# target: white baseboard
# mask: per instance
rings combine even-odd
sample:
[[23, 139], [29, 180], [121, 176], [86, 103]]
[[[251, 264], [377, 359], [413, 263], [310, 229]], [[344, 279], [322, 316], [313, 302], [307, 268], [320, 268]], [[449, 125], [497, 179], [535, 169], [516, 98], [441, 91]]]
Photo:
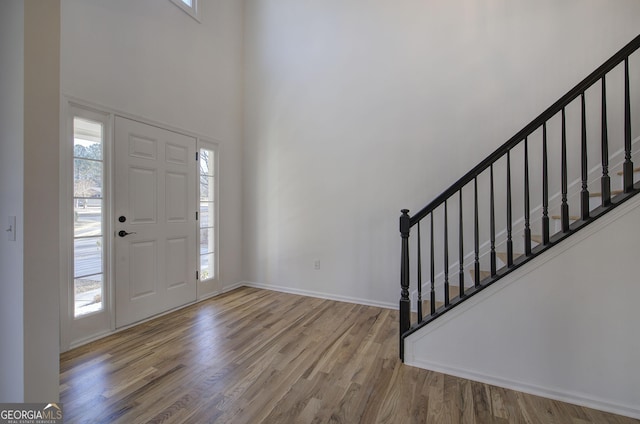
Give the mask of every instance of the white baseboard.
[[483, 374], [468, 370], [451, 367], [438, 363], [422, 360], [418, 360], [414, 359], [405, 361], [405, 365], [412, 366], [479, 382], [509, 389], [577, 405], [634, 418], [640, 419], [640, 410], [637, 405], [625, 405], [616, 403], [606, 400], [594, 398], [581, 393], [570, 392], [565, 390], [543, 387]]
[[327, 293], [296, 289], [282, 286], [262, 284], [253, 282], [244, 281], [240, 281], [223, 287], [222, 289], [208, 294], [199, 298], [195, 301], [156, 315], [129, 325], [119, 328], [109, 329], [83, 339], [75, 340], [65, 349], [61, 349], [62, 352], [76, 348], [89, 343], [122, 331], [132, 327], [168, 314], [192, 305], [231, 291], [241, 287], [250, 287], [281, 292], [312, 297], [378, 307], [389, 309], [398, 309], [398, 305], [382, 302], [373, 301], [366, 299], [335, 295]]
[[217, 290], [212, 292], [211, 292], [197, 298], [196, 303], [199, 302], [204, 301], [211, 298], [215, 297], [223, 293], [223, 291], [221, 290]]
[[198, 298], [194, 301], [170, 310], [152, 316], [140, 321], [118, 328], [114, 328], [108, 329], [82, 339], [73, 340], [68, 347], [61, 347], [61, 353], [84, 345], [123, 331], [135, 326], [136, 326], [182, 309], [212, 298], [245, 285], [242, 281], [226, 287], [221, 290], [215, 291]]
[[553, 387], [545, 387], [507, 378], [490, 375], [464, 368], [444, 364], [425, 357], [418, 357], [419, 353], [416, 346], [416, 340], [424, 337], [448, 323], [461, 317], [469, 310], [477, 306], [526, 275], [532, 272], [565, 251], [605, 228], [624, 216], [640, 207], [640, 196], [636, 196], [579, 232], [564, 240], [552, 249], [545, 252], [539, 257], [500, 280], [477, 296], [473, 297], [424, 328], [408, 337], [405, 341], [405, 364], [458, 377], [463, 378], [557, 400], [630, 417], [640, 419], [640, 405], [618, 403], [607, 399], [598, 398], [579, 392]]
[[246, 282], [242, 281], [240, 281], [227, 286], [225, 286], [223, 287], [221, 293], [226, 293], [230, 291], [234, 290], [238, 288], [246, 286]]
[[375, 301], [368, 299], [344, 296], [327, 293], [275, 285], [244, 281], [238, 284], [235, 288], [242, 286], [250, 287], [287, 293], [330, 300], [331, 300], [364, 305], [396, 310], [398, 309], [398, 305], [392, 303]]

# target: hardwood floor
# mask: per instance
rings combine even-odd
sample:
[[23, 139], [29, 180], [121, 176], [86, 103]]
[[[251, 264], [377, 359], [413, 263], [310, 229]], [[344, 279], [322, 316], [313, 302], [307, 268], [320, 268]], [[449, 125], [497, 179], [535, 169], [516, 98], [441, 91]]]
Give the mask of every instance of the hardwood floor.
[[61, 398], [67, 423], [454, 423], [635, 423], [639, 421], [403, 365], [397, 357], [397, 311], [242, 287], [228, 293], [145, 323], [61, 355]]

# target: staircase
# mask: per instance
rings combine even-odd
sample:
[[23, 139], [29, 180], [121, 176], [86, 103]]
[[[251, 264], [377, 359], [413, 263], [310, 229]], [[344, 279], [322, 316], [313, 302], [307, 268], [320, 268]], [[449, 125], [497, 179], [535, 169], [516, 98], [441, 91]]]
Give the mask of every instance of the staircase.
[[634, 167], [633, 159], [640, 154], [640, 136], [631, 134], [640, 128], [639, 110], [632, 110], [640, 104], [640, 38], [638, 36], [525, 127], [421, 210], [412, 215], [405, 208], [400, 218], [401, 240], [400, 358], [404, 361], [404, 339], [422, 328], [598, 219], [640, 192], [640, 167]]

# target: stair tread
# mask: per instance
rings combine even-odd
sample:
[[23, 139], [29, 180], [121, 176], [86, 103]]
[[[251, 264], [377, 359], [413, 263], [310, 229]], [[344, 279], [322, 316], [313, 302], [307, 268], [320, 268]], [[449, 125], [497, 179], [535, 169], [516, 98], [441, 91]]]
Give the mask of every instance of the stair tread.
[[[489, 271], [484, 270], [480, 270], [480, 279], [481, 281], [491, 276], [491, 272]], [[470, 269], [469, 271], [471, 275], [472, 280], [476, 281], [475, 280], [475, 269]]]
[[[502, 262], [506, 264], [508, 259], [507, 254], [507, 252], [496, 252], [496, 255]], [[513, 260], [515, 260], [524, 254], [522, 253], [513, 253]], [[532, 235], [532, 239], [533, 241], [533, 237]]]
[[[432, 315], [431, 314], [431, 305], [429, 300], [423, 300], [422, 305], [422, 309], [423, 319], [427, 318]], [[439, 301], [435, 301], [435, 308], [436, 310], [444, 306], [444, 302]], [[418, 317], [417, 312], [412, 312], [412, 321], [417, 321]]]
[[[423, 316], [426, 317], [430, 316], [431, 312], [430, 292], [423, 292], [423, 301], [422, 299]], [[460, 292], [458, 283], [456, 280], [455, 284], [450, 281], [449, 288], [449, 300], [451, 301], [457, 297], [459, 297]], [[444, 300], [436, 300], [435, 305], [435, 310], [444, 306]], [[436, 293], [438, 297], [444, 297], [443, 286], [439, 286]]]
[[[570, 215], [569, 218], [569, 220], [571, 220], [575, 221], [580, 219], [580, 217], [575, 215]], [[557, 220], [561, 220], [562, 219], [561, 215], [553, 215], [552, 214], [551, 219]]]
[[[430, 301], [428, 300], [423, 300], [423, 311], [429, 311], [430, 303]], [[436, 301], [435, 304], [436, 304], [436, 308], [438, 308], [444, 305], [444, 302], [442, 301]]]
[[[633, 169], [634, 174], [636, 172], [640, 172], [640, 167], [637, 167]], [[624, 171], [619, 171], [618, 170], [617, 175], [624, 175]]]
[[539, 244], [542, 243], [543, 238], [542, 235], [532, 235], [531, 238], [531, 240]]
[[[458, 296], [460, 292], [459, 285], [457, 278], [456, 278], [455, 282], [451, 281], [449, 283], [449, 298], [452, 299]], [[423, 302], [429, 302], [430, 296], [430, 292], [423, 289], [422, 294]], [[444, 296], [444, 286], [436, 286], [436, 293], [440, 295]], [[436, 304], [442, 303], [444, 302], [436, 301]]]
[[[602, 196], [602, 192], [590, 192], [589, 195], [589, 197], [600, 197]], [[623, 193], [623, 190], [619, 189], [615, 189], [617, 190], [612, 190], [611, 193], [613, 195], [617, 195]]]

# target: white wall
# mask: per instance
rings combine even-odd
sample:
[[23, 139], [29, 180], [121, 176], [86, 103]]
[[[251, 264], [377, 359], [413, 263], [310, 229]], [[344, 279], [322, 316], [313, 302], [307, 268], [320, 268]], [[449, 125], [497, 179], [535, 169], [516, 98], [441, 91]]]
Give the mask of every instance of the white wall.
[[[324, 293], [333, 297], [353, 298], [380, 304], [396, 305], [399, 297], [399, 237], [397, 223], [401, 208], [418, 210], [567, 91], [637, 34], [640, 5], [637, 1], [575, 0], [566, 1], [442, 0], [418, 2], [408, 0], [363, 2], [336, 0], [317, 2], [247, 0], [245, 31], [246, 84], [245, 89], [244, 277], [250, 282], [295, 291]], [[314, 260], [321, 260], [321, 270], [314, 270]]]
[[[0, 243], [0, 337], [2, 341], [0, 351], [0, 402], [54, 402], [58, 400], [59, 380], [59, 365], [58, 286], [54, 282], [59, 270], [57, 217], [58, 169], [57, 159], [59, 124], [59, 1], [53, 0], [43, 3], [29, 0], [24, 2], [3, 2], [0, 11], [0, 75], [0, 90], [2, 101], [0, 108], [0, 209], [2, 236]], [[8, 242], [5, 231], [8, 215], [17, 216], [16, 242]]]
[[[23, 214], [23, 150], [24, 80], [23, 76], [24, 64], [24, 10], [23, 3], [18, 1], [0, 2], [0, 231], [0, 300], [0, 351], [0, 402], [22, 402], [24, 397], [23, 322]], [[8, 241], [6, 234], [8, 216], [16, 216], [19, 230], [15, 241]]]
[[640, 246], [640, 199], [636, 197], [532, 262], [531, 266], [521, 268], [407, 339], [405, 346], [405, 359], [408, 364], [532, 393], [640, 418], [640, 373], [637, 362], [640, 357], [640, 340], [638, 326], [640, 311], [637, 306], [640, 291], [635, 264]]
[[63, 94], [213, 138], [220, 143], [220, 276], [223, 287], [242, 281], [241, 254], [241, 192], [242, 170], [241, 154], [242, 130], [242, 61], [243, 5], [237, 0], [201, 1], [201, 24], [195, 21], [168, 0], [62, 0], [62, 71], [61, 82]]
[[24, 398], [25, 402], [56, 402], [59, 397], [59, 287], [57, 283], [60, 267], [59, 262], [59, 212], [59, 176], [60, 68], [60, 1], [25, 0], [24, 5], [24, 123], [24, 249], [23, 253], [24, 299]]

